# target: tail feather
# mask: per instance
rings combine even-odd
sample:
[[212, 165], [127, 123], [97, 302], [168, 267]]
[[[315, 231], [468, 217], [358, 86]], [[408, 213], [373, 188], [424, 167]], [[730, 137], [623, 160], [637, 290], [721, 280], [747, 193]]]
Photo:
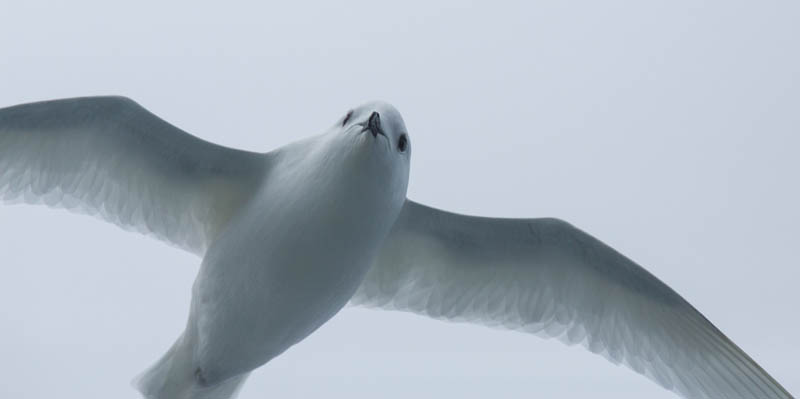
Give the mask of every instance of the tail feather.
[[191, 357], [191, 352], [184, 349], [183, 340], [179, 339], [158, 362], [134, 379], [133, 384], [146, 399], [235, 399], [249, 373], [238, 375], [210, 386], [202, 386], [197, 383]]

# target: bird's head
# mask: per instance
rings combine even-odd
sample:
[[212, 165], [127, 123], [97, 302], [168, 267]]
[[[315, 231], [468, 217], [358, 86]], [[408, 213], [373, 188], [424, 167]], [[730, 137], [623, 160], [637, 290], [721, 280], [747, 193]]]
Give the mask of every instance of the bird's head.
[[358, 178], [359, 184], [373, 186], [389, 195], [391, 202], [399, 207], [405, 199], [409, 175], [411, 147], [408, 131], [400, 114], [396, 108], [386, 102], [374, 101], [353, 108], [342, 115], [326, 134], [326, 138], [340, 143], [337, 150], [344, 154], [349, 167], [346, 168], [350, 174]]

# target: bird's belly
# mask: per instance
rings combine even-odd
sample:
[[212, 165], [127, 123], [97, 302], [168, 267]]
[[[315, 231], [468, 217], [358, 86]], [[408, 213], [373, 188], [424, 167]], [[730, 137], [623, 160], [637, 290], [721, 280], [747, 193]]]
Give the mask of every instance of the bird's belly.
[[360, 284], [374, 257], [378, 243], [348, 231], [347, 226], [336, 226], [330, 229], [315, 225], [313, 231], [305, 230], [297, 217], [292, 229], [260, 235], [237, 234], [237, 239], [217, 248], [205, 258], [194, 287], [192, 308], [187, 334], [190, 338], [194, 358], [206, 381], [213, 383], [253, 369], [267, 362], [310, 334], [334, 315], [346, 304]]

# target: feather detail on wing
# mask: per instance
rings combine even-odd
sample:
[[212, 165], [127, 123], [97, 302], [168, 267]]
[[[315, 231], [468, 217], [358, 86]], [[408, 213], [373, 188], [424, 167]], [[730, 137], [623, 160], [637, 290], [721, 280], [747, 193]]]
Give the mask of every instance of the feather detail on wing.
[[226, 148], [199, 139], [167, 123], [127, 98], [119, 97], [87, 97], [26, 104], [0, 109], [0, 200], [44, 204], [95, 215], [125, 228], [149, 234], [194, 253], [202, 255], [213, 238], [236, 210], [250, 197], [262, 178], [268, 162], [266, 155]]
[[789, 398], [793, 397], [683, 298], [643, 268], [591, 236], [558, 219], [500, 219], [464, 216], [445, 212], [407, 201], [373, 268], [352, 300], [353, 304], [415, 312], [439, 319], [477, 323], [529, 332], [546, 337], [555, 337], [569, 344], [580, 344], [617, 364], [623, 364], [686, 398]]

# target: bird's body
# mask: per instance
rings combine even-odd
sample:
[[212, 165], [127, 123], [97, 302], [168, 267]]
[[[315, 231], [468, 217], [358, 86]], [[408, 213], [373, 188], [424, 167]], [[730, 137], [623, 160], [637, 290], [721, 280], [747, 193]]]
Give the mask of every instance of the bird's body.
[[[372, 137], [357, 126], [347, 134], [340, 131], [321, 135], [286, 146], [270, 154], [270, 162], [274, 165], [264, 177], [261, 187], [229, 222], [207, 251], [194, 285], [191, 312], [186, 330], [169, 355], [139, 380], [138, 385], [144, 394], [155, 397], [215, 397], [217, 384], [260, 366], [306, 337], [345, 306], [359, 286], [402, 207], [405, 196], [405, 185], [399, 184], [400, 191], [390, 189], [403, 171], [386, 162], [383, 138]], [[162, 384], [159, 376], [170, 367], [171, 383]], [[396, 112], [386, 105], [374, 104], [385, 116]]]
[[0, 109], [0, 198], [59, 206], [94, 214], [119, 225], [153, 235], [204, 258], [192, 290], [192, 303], [185, 331], [161, 359], [136, 380], [137, 388], [149, 399], [232, 399], [250, 372], [305, 338], [349, 303], [411, 311], [434, 317], [500, 326], [583, 344], [590, 350], [626, 366], [687, 398], [792, 398], [786, 390], [676, 292], [629, 259], [589, 235], [558, 219], [499, 219], [465, 216], [433, 209], [406, 199], [411, 151], [406, 128], [398, 111], [386, 103], [370, 103], [352, 110], [325, 133], [261, 154], [231, 149], [204, 142], [164, 122], [128, 99], [100, 97], [50, 101]]

